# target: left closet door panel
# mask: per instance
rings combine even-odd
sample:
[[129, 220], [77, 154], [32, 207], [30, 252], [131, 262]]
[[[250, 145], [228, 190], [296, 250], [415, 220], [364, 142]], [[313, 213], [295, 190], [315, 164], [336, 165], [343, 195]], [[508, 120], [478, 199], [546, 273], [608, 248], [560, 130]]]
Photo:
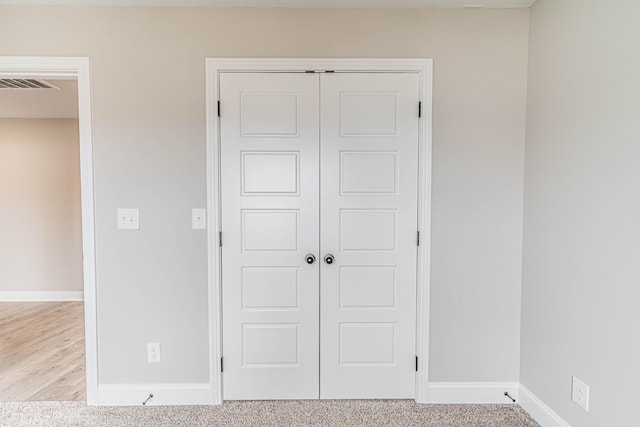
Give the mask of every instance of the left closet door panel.
[[221, 183], [222, 227], [223, 351], [224, 361], [223, 384], [224, 400], [264, 399], [317, 399], [319, 395], [319, 261], [309, 264], [305, 258], [309, 254], [318, 258], [319, 210], [319, 78], [317, 74], [294, 73], [221, 73], [220, 78], [221, 122]]

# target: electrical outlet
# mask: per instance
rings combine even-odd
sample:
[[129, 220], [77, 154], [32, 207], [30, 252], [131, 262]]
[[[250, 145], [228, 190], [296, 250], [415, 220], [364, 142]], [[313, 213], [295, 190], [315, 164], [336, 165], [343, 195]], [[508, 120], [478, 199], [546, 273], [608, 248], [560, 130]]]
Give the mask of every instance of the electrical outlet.
[[147, 344], [148, 354], [148, 363], [159, 363], [160, 361], [160, 344], [158, 343], [149, 343]]
[[572, 376], [572, 400], [588, 412], [589, 408], [589, 386], [577, 378]]

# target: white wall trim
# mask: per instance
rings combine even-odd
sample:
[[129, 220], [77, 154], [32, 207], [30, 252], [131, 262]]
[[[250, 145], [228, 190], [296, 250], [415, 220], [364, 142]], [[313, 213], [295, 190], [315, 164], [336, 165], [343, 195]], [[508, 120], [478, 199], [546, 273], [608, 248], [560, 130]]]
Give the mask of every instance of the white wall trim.
[[553, 410], [524, 386], [517, 382], [430, 382], [429, 387], [429, 404], [512, 404], [513, 402], [504, 395], [505, 390], [516, 400], [515, 404], [520, 406], [537, 422], [543, 427], [572, 427]]
[[570, 424], [561, 417], [547, 405], [524, 386], [525, 385], [520, 384], [520, 390], [518, 404], [535, 420], [543, 427], [571, 427]]
[[391, 2], [384, 0], [308, 0], [304, 1], [294, 0], [244, 0], [240, 1], [234, 0], [119, 0], [115, 2], [111, 0], [91, 0], [82, 2], [78, 0], [0, 0], [0, 5], [57, 6], [77, 6], [84, 3], [88, 6], [112, 6], [149, 7], [210, 7], [233, 8], [290, 8], [313, 9], [341, 9], [345, 8], [382, 9], [398, 8], [403, 9], [411, 8], [422, 9], [428, 8], [449, 9], [468, 8], [470, 3], [476, 8], [496, 9], [527, 8], [531, 6], [535, 0], [476, 0], [472, 2], [465, 0], [398, 0]]
[[206, 58], [207, 193], [207, 206], [210, 218], [208, 234], [209, 287], [210, 367], [210, 378], [214, 404], [221, 404], [223, 399], [220, 365], [222, 332], [221, 327], [221, 302], [220, 252], [218, 244], [218, 234], [220, 230], [219, 168], [220, 132], [216, 108], [220, 72], [269, 72], [280, 71], [295, 72], [332, 70], [343, 72], [412, 72], [421, 74], [420, 98], [423, 110], [419, 136], [420, 140], [419, 226], [421, 234], [421, 244], [418, 251], [417, 322], [416, 352], [419, 359], [419, 370], [416, 374], [416, 402], [429, 403], [428, 393], [430, 277], [432, 131], [432, 59], [326, 59], [292, 58], [277, 59], [263, 58]]
[[503, 393], [508, 392], [510, 396], [517, 400], [519, 395], [519, 383], [515, 382], [431, 382], [429, 385], [429, 404], [509, 404], [514, 403]]
[[90, 62], [89, 57], [38, 57], [0, 56], [0, 76], [52, 78], [76, 78], [78, 83], [78, 95], [81, 195], [83, 254], [83, 271], [84, 297], [87, 403], [94, 406], [97, 402], [98, 374], [96, 288], [95, 233], [95, 213], [94, 190], [92, 113]]
[[0, 302], [32, 302], [77, 301], [84, 301], [84, 293], [81, 291], [2, 291], [0, 294]]
[[209, 383], [173, 383], [171, 384], [103, 384], [99, 385], [98, 392], [97, 404], [103, 406], [142, 406], [142, 403], [147, 400], [150, 394], [154, 396], [146, 402], [146, 406], [171, 405], [207, 405], [211, 404], [212, 398], [212, 391]]
[[417, 269], [417, 276], [416, 347], [416, 354], [418, 358], [418, 371], [416, 375], [415, 401], [419, 403], [429, 403], [429, 380], [428, 369], [429, 365], [430, 315], [431, 237], [432, 185], [432, 104], [433, 82], [433, 60], [423, 60], [423, 67], [421, 73], [420, 99], [422, 103], [422, 117], [419, 123], [419, 169], [418, 228], [420, 232], [420, 244], [418, 248]]
[[209, 377], [212, 394], [212, 404], [219, 404], [223, 403], [221, 362], [222, 353], [221, 290], [221, 254], [218, 242], [218, 234], [221, 229], [220, 206], [220, 175], [219, 158], [220, 154], [219, 135], [219, 126], [217, 118], [218, 74], [211, 59], [206, 59], [206, 158], [207, 180], [207, 209], [208, 227], [207, 231], [208, 263], [208, 279], [209, 353], [210, 369]]

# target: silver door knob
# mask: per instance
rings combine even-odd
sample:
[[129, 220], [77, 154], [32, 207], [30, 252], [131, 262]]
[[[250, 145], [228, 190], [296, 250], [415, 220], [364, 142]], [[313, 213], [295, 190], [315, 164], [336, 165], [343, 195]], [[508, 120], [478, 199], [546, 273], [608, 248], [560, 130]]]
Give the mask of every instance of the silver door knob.
[[329, 264], [333, 264], [334, 260], [335, 260], [333, 255], [331, 254], [327, 254], [324, 258], [325, 263], [331, 265]]
[[314, 255], [313, 254], [310, 254], [306, 255], [305, 259], [307, 263], [308, 264], [312, 264], [314, 263], [316, 259]]

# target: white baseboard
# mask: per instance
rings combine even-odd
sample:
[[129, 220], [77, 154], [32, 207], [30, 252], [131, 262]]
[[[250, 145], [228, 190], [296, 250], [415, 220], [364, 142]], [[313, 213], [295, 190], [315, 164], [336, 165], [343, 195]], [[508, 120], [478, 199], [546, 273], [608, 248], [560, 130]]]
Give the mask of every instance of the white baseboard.
[[543, 427], [572, 427], [554, 411], [536, 396], [527, 389], [524, 385], [520, 384], [520, 398], [518, 403], [524, 410], [528, 412], [531, 417]]
[[84, 291], [0, 291], [0, 302], [42, 302], [65, 301], [84, 301]]
[[152, 393], [154, 397], [147, 401], [146, 406], [171, 405], [213, 405], [213, 391], [209, 383], [186, 383], [184, 384], [103, 384], [98, 386], [98, 395], [96, 401], [97, 406], [142, 406], [142, 404]]
[[519, 383], [515, 382], [473, 382], [469, 383], [455, 382], [429, 382], [429, 403], [436, 404], [491, 404], [498, 403], [505, 404], [514, 403], [503, 393], [508, 392], [511, 397], [518, 400]]
[[[513, 382], [502, 383], [498, 382], [477, 382], [473, 383], [441, 382], [431, 382], [429, 386], [429, 404], [506, 404], [514, 403], [503, 394], [506, 390], [524, 410], [543, 427], [572, 427], [565, 421], [554, 411], [521, 384]], [[187, 383], [185, 384], [102, 384], [98, 388], [97, 406], [140, 406], [152, 393], [154, 397], [147, 402], [147, 406], [170, 405], [214, 405], [213, 392], [209, 383]]]

